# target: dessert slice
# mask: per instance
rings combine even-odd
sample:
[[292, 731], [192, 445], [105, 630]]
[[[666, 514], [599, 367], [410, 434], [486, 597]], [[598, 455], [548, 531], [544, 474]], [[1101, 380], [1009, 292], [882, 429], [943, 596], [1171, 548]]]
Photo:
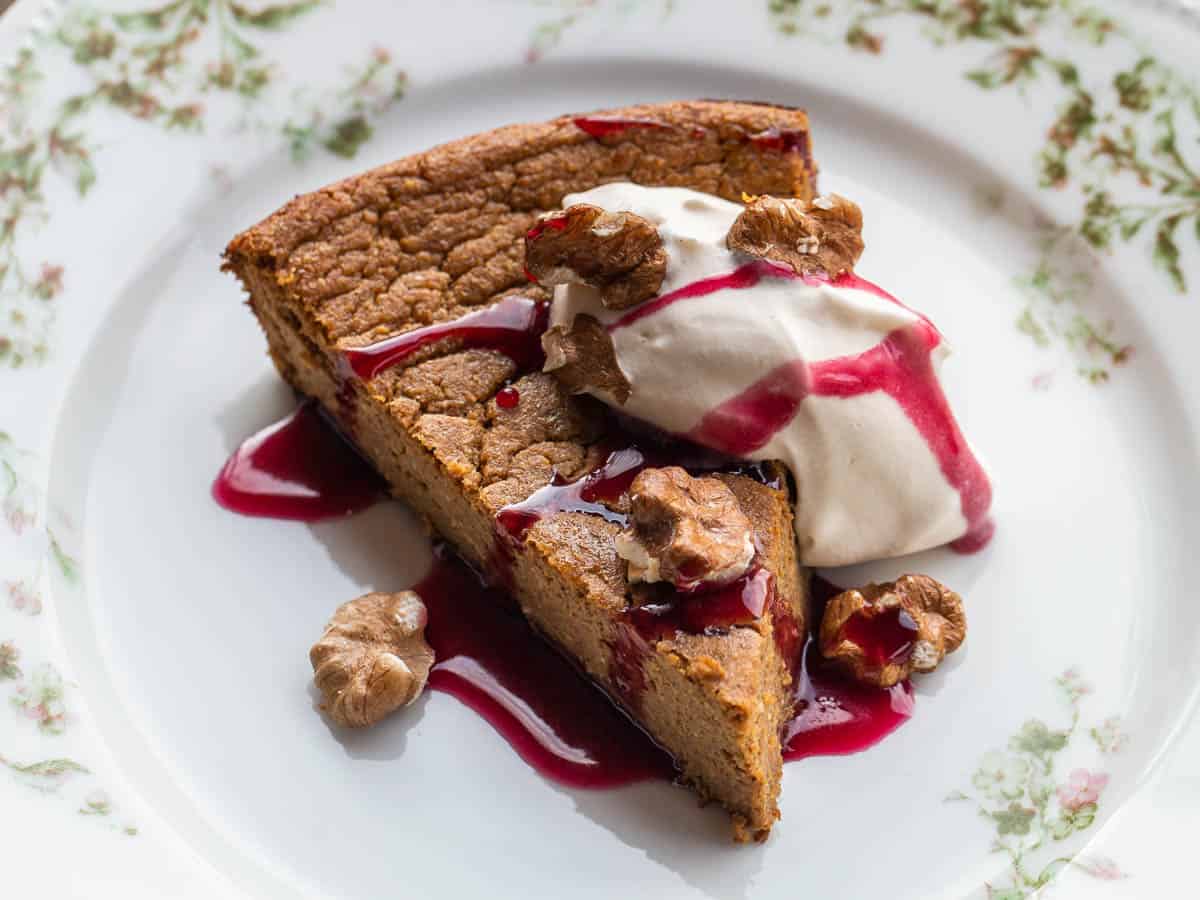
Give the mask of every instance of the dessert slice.
[[[565, 195], [614, 181], [687, 187], [730, 199], [762, 194], [811, 198], [815, 176], [804, 112], [757, 104], [707, 101], [643, 106], [503, 128], [447, 144], [298, 198], [230, 243], [225, 264], [245, 284], [279, 372], [295, 389], [317, 399], [401, 497], [482, 572], [507, 584], [528, 620], [607, 692], [676, 760], [684, 780], [731, 811], [738, 839], [765, 839], [776, 817], [781, 768], [780, 729], [790, 715], [792, 668], [805, 622], [808, 574], [798, 564], [786, 475], [773, 464], [739, 467], [629, 434], [598, 401], [569, 393], [556, 377], [541, 372], [546, 290], [525, 277], [523, 239], [544, 212], [559, 209]], [[631, 585], [616, 547], [618, 535], [653, 529], [655, 515], [690, 517], [708, 500], [743, 516], [752, 559], [741, 575], [702, 597], [684, 599], [656, 584]], [[646, 502], [633, 504], [630, 486], [638, 487]], [[672, 502], [672, 489], [696, 502]]]

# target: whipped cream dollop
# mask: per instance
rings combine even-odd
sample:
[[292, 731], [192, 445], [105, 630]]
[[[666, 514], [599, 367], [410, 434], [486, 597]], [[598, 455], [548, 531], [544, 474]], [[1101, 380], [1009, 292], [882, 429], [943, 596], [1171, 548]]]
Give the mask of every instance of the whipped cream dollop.
[[948, 349], [938, 330], [925, 318], [852, 272], [832, 279], [798, 275], [789, 268], [728, 250], [725, 238], [743, 206], [688, 189], [613, 183], [566, 197], [563, 207], [586, 202], [611, 212], [630, 211], [656, 224], [669, 261], [658, 296], [631, 309], [607, 310], [596, 289], [580, 283], [556, 286], [549, 322], [569, 328], [577, 315], [591, 315], [605, 327], [631, 392], [623, 404], [599, 389], [588, 389], [601, 400], [664, 431], [740, 458], [782, 461], [792, 473], [797, 490], [795, 524], [801, 559], [806, 565], [835, 566], [900, 555], [959, 540], [963, 546], [982, 544], [990, 533], [990, 485], [984, 471], [959, 429], [937, 379]]

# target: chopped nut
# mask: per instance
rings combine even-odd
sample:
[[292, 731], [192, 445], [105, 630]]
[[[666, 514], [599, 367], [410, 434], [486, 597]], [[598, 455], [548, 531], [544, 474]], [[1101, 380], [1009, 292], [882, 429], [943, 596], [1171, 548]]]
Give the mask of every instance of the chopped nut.
[[427, 611], [419, 596], [410, 590], [397, 593], [371, 593], [348, 602], [338, 608], [322, 637], [310, 650], [315, 683], [324, 696], [323, 708], [336, 723], [349, 727], [362, 727], [374, 724], [396, 709], [414, 701], [424, 688], [434, 659], [433, 651], [424, 639]]
[[582, 393], [594, 388], [603, 391], [623, 405], [630, 395], [631, 386], [618, 363], [611, 337], [601, 323], [592, 316], [580, 314], [576, 316], [569, 329], [561, 325], [552, 326], [541, 337], [546, 360], [543, 371], [552, 372], [570, 393]]
[[863, 251], [861, 209], [851, 201], [836, 194], [815, 198], [810, 205], [801, 200], [762, 196], [754, 199], [733, 223], [727, 237], [727, 246], [733, 250], [785, 264], [801, 275], [822, 271], [832, 278], [852, 269]]
[[665, 581], [683, 589], [691, 589], [701, 584], [718, 584], [736, 579], [747, 571], [756, 553], [749, 521], [729, 487], [718, 479], [710, 477], [693, 478], [681, 467], [642, 470], [630, 487], [631, 508], [630, 526], [616, 538], [616, 553], [628, 562], [628, 578], [631, 583]]
[[603, 306], [616, 310], [632, 307], [656, 295], [661, 285], [666, 269], [667, 256], [656, 226], [632, 212], [609, 212], [590, 204], [578, 204], [542, 219], [525, 237], [526, 270], [541, 283], [546, 285], [578, 283], [598, 288]]
[[882, 687], [894, 686], [913, 672], [933, 671], [943, 658], [961, 645], [966, 636], [966, 618], [961, 597], [931, 577], [923, 575], [905, 575], [895, 581], [846, 591], [834, 597], [827, 605], [820, 628], [820, 648], [823, 656], [840, 661], [858, 681]]

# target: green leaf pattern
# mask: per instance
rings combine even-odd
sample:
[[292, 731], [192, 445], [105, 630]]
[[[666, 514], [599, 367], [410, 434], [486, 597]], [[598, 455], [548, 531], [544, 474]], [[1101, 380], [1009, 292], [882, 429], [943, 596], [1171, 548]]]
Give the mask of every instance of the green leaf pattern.
[[[854, 0], [834, 5], [803, 0], [768, 0], [767, 9], [780, 33], [807, 35], [830, 42], [829, 28], [840, 28], [849, 47], [878, 54], [884, 46], [883, 27], [915, 21], [933, 46], [958, 45], [982, 51], [978, 63], [964, 72], [965, 78], [987, 91], [1057, 91], [1061, 97], [1053, 120], [1037, 134], [1043, 135], [1035, 162], [1042, 187], [1077, 194], [1079, 206], [1075, 224], [1053, 231], [1048, 250], [1069, 249], [1066, 259], [1044, 252], [1034, 275], [1020, 280], [1034, 296], [1015, 324], [1042, 347], [1061, 336], [1079, 361], [1079, 372], [1092, 383], [1108, 380], [1111, 367], [1128, 361], [1132, 348], [1113, 336], [1111, 324], [1090, 322], [1079, 310], [1087, 292], [1055, 286], [1056, 295], [1036, 295], [1049, 281], [1071, 281], [1078, 270], [1070, 240], [1062, 240], [1064, 230], [1096, 251], [1109, 252], [1124, 244], [1141, 244], [1174, 291], [1188, 291], [1181, 243], [1189, 238], [1200, 248], [1200, 91], [1189, 77], [1163, 63], [1132, 31], [1082, 0]], [[1133, 58], [1131, 63], [1106, 79], [1097, 77], [1106, 59]], [[1106, 47], [1096, 66], [1091, 65], [1093, 48]]]
[[[1070, 717], [1067, 725], [1057, 728], [1038, 718], [1027, 719], [1010, 738], [1005, 749], [992, 750], [983, 757], [971, 778], [971, 790], [953, 792], [946, 800], [973, 805], [980, 816], [990, 823], [994, 835], [992, 851], [1006, 855], [1010, 862], [1007, 883], [987, 885], [989, 898], [1034, 898], [1072, 861], [1072, 856], [1059, 852], [1046, 861], [1046, 850], [1093, 826], [1109, 779], [1106, 773], [1077, 767], [1063, 777], [1058, 770], [1061, 757], [1080, 733], [1081, 704], [1092, 691], [1077, 669], [1070, 668], [1055, 680]], [[1114, 752], [1119, 746], [1114, 735], [1120, 734], [1118, 720], [1111, 718], [1086, 732], [1094, 737], [1100, 733]], [[1118, 869], [1111, 865], [1080, 868], [1099, 878], [1108, 878]]]
[[[79, 198], [86, 197], [101, 176], [94, 120], [102, 110], [172, 132], [197, 133], [228, 96], [245, 128], [249, 106], [266, 100], [266, 89], [280, 79], [264, 36], [301, 22], [322, 3], [317, 0], [269, 3], [243, 3], [232, 0], [176, 0], [110, 13], [85, 2], [69, 4], [56, 25], [0, 72], [0, 364], [18, 368], [46, 360], [60, 296], [71, 284], [59, 260], [30, 258], [22, 249], [30, 233], [57, 213], [46, 202], [51, 180], [70, 184]], [[404, 95], [404, 74], [382, 59], [387, 51], [372, 50], [367, 65], [351, 74], [351, 85], [313, 106], [308, 121], [297, 125], [294, 112], [273, 118], [269, 126], [296, 150], [297, 142], [349, 158], [373, 135], [372, 118]], [[70, 95], [50, 100], [42, 95], [44, 56], [66, 53], [85, 86]]]
[[[254, 103], [271, 110], [266, 127], [292, 142], [297, 105], [307, 89], [297, 84], [286, 85], [271, 56], [269, 33], [289, 29], [323, 3], [318, 0], [267, 3], [230, 0], [163, 0], [113, 13], [83, 1], [65, 4], [0, 71], [0, 366], [16, 368], [46, 360], [57, 309], [72, 283], [61, 262], [29, 253], [35, 230], [69, 212], [70, 203], [59, 198], [64, 184], [76, 198], [86, 198], [102, 176], [107, 152], [97, 134], [101, 117], [128, 117], [146, 126], [184, 135], [201, 132], [218, 109], [233, 110], [240, 119], [230, 124], [243, 129]], [[1, 611], [36, 616], [43, 610], [39, 583], [49, 567], [71, 584], [80, 582], [80, 563], [67, 551], [61, 536], [46, 525], [31, 456], [0, 430], [0, 529], [38, 546], [36, 572], [5, 580]], [[384, 49], [369, 49], [364, 65], [347, 73], [346, 84], [320, 99], [321, 117], [302, 122], [312, 146], [349, 158], [372, 136], [374, 118], [404, 96], [405, 76]], [[12, 726], [30, 728], [48, 743], [56, 742], [71, 723], [67, 683], [51, 662], [28, 663], [15, 642], [0, 632], [0, 709], [7, 709]], [[92, 777], [87, 767], [59, 752], [28, 760], [0, 755], [0, 769], [40, 792], [54, 793], [70, 778]], [[115, 805], [105, 791], [94, 788], [72, 803], [80, 815], [97, 819], [126, 836], [138, 834], [133, 825], [113, 822]], [[49, 85], [43, 72], [65, 58], [73, 72]], [[278, 83], [291, 101], [266, 105], [267, 89]]]
[[23, 672], [17, 664], [20, 657], [19, 651], [11, 641], [0, 642], [0, 681], [19, 679]]

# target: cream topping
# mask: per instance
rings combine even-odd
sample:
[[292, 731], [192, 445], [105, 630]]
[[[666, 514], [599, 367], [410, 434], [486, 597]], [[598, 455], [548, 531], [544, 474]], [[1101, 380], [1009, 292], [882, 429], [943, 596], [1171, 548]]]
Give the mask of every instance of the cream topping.
[[[591, 314], [609, 329], [618, 362], [633, 390], [623, 407], [597, 391], [598, 398], [662, 429], [753, 460], [781, 460], [794, 475], [798, 496], [795, 523], [802, 561], [809, 565], [834, 566], [899, 555], [954, 541], [981, 524], [991, 494], [986, 478], [954, 422], [935, 379], [949, 348], [926, 319], [853, 275], [834, 284], [800, 278], [726, 249], [725, 236], [742, 206], [684, 188], [650, 188], [616, 182], [565, 198], [564, 207], [584, 201], [612, 211], [630, 210], [656, 224], [669, 257], [660, 297], [627, 311], [607, 310], [592, 287], [575, 284], [556, 287], [550, 325], [569, 325], [577, 314]], [[871, 389], [859, 359], [877, 359], [899, 368], [886, 389]]]

